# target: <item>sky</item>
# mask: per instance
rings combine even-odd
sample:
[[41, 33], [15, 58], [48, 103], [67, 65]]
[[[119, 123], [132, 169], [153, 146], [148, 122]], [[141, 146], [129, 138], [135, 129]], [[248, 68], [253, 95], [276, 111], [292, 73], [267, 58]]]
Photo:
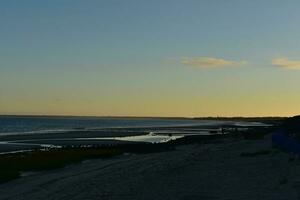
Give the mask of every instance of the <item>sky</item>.
[[228, 0], [224, 1], [218, 0], [85, 0], [2, 0], [0, 4], [0, 114], [41, 115], [143, 116], [186, 117], [227, 116], [290, 116], [300, 114], [300, 0]]

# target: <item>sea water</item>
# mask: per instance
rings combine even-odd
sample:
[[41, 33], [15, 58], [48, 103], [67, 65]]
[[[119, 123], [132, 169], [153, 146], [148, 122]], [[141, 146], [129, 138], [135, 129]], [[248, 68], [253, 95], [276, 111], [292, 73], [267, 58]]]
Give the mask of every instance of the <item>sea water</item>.
[[107, 128], [119, 128], [142, 127], [157, 127], [180, 126], [215, 125], [222, 122], [211, 120], [204, 120], [182, 119], [151, 118], [124, 118], [102, 117], [48, 117], [26, 116], [0, 116], [0, 135], [8, 134], [41, 133], [65, 132], [69, 131], [80, 130], [93, 130]]

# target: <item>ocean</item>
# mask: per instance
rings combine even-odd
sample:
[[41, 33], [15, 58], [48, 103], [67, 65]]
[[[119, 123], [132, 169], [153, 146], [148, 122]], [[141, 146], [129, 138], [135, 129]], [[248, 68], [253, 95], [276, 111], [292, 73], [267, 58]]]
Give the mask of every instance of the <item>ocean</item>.
[[125, 118], [103, 117], [48, 117], [44, 116], [40, 117], [36, 116], [0, 116], [0, 135], [11, 134], [21, 134], [28, 133], [32, 134], [37, 133], [43, 133], [64, 132], [78, 130], [94, 130], [99, 129], [110, 128], [153, 127], [185, 126], [211, 125], [215, 125], [221, 123], [220, 121], [208, 120], [179, 119], [155, 118]]

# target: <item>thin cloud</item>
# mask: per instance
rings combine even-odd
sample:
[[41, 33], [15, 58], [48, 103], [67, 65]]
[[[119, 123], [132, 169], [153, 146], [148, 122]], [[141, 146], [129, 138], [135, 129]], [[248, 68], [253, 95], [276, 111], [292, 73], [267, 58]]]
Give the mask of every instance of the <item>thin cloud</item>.
[[181, 64], [194, 67], [201, 68], [216, 68], [232, 66], [237, 66], [242, 65], [246, 63], [245, 61], [238, 61], [228, 60], [220, 58], [210, 57], [185, 57], [180, 60], [180, 62]]
[[280, 67], [284, 69], [300, 69], [300, 60], [290, 60], [286, 58], [276, 58], [272, 60], [272, 65]]

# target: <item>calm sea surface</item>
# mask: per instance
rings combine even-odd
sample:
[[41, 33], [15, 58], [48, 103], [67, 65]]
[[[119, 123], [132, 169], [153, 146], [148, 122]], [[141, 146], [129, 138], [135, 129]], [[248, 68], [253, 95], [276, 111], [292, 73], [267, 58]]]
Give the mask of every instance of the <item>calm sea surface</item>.
[[260, 123], [246, 122], [233, 122], [227, 121], [205, 120], [179, 119], [172, 119], [150, 118], [127, 118], [83, 117], [22, 117], [4, 116], [0, 116], [0, 135], [14, 133], [14, 134], [31, 133], [45, 133], [62, 132], [76, 130], [90, 130], [108, 128], [120, 128], [143, 127], [161, 127], [184, 126], [191, 126], [214, 125], [224, 124], [247, 125], [245, 126], [254, 125], [252, 126], [260, 125]]
[[170, 119], [148, 118], [114, 118], [92, 117], [22, 117], [0, 116], [0, 134], [15, 133], [38, 133], [57, 132], [77, 130], [89, 130], [107, 128], [148, 127], [174, 126], [191, 125], [212, 125], [220, 123], [220, 121], [197, 120], [179, 119]]

